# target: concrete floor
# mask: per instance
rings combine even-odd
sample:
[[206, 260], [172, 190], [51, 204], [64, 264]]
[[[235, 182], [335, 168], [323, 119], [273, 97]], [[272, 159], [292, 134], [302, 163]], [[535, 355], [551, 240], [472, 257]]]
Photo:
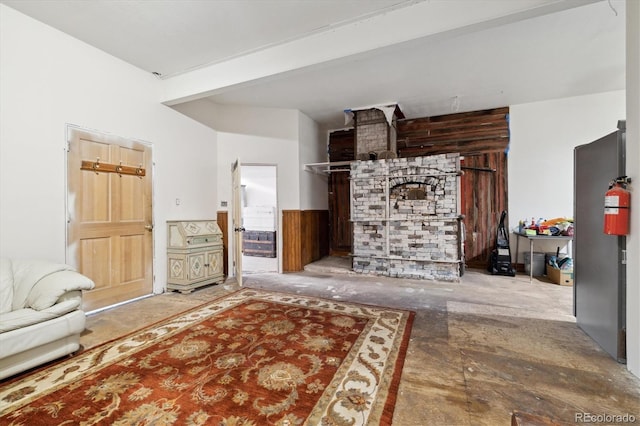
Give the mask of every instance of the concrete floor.
[[[285, 274], [253, 274], [245, 277], [244, 286], [413, 310], [416, 314], [394, 415], [394, 425], [508, 425], [514, 411], [549, 417], [564, 424], [576, 424], [584, 412], [596, 415], [633, 415], [640, 423], [640, 380], [615, 361], [578, 328], [572, 315], [573, 288], [555, 285], [541, 278], [530, 283], [528, 275], [520, 274], [514, 278], [489, 275], [483, 271], [467, 270], [460, 283], [450, 283], [362, 276], [347, 270], [348, 258], [326, 258], [307, 267], [305, 272]], [[168, 293], [143, 299], [89, 316], [81, 342], [86, 349], [237, 289], [233, 282], [199, 289], [190, 294]]]

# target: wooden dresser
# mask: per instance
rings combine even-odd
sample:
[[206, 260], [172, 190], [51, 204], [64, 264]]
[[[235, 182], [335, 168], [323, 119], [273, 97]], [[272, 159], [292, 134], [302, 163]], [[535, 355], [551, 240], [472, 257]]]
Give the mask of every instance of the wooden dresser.
[[224, 282], [223, 263], [223, 250], [222, 233], [215, 220], [196, 220], [194, 221], [167, 221], [167, 228], [167, 290], [179, 290], [183, 293], [189, 293], [199, 287], [215, 283], [220, 283]]

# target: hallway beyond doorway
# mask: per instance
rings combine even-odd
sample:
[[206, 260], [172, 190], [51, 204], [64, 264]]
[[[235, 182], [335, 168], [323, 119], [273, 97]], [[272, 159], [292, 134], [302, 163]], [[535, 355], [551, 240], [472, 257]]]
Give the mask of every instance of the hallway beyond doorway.
[[251, 256], [243, 255], [242, 266], [243, 264], [243, 274], [271, 273], [278, 273], [278, 259], [276, 258], [263, 257]]

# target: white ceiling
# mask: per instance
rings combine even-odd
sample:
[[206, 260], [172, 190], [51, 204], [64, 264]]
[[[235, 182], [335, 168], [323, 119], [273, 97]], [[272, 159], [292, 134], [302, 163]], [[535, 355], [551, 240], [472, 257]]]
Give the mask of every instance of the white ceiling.
[[[214, 84], [209, 91], [197, 90], [183, 100], [207, 97], [212, 103], [298, 109], [329, 129], [343, 127], [343, 109], [396, 102], [407, 117], [423, 117], [623, 89], [625, 82], [625, 34], [624, 1], [564, 0], [376, 0], [111, 0], [0, 0], [9, 6], [151, 73], [159, 73], [166, 84], [180, 82], [208, 67], [212, 72], [235, 60], [260, 52], [265, 54], [296, 41], [301, 48], [315, 36], [331, 35], [347, 28], [372, 44], [352, 53], [331, 57], [329, 44], [324, 52], [303, 52], [317, 57], [306, 65], [299, 65], [225, 84]], [[439, 29], [418, 31], [403, 39], [393, 35], [403, 33], [402, 21], [386, 28], [388, 43], [380, 42], [385, 37], [368, 32], [367, 22], [376, 19], [390, 23], [394, 12], [428, 10], [433, 14], [424, 19], [425, 24], [437, 21]], [[492, 15], [479, 16], [478, 4], [494, 11]], [[462, 25], [459, 14], [469, 14]], [[436, 13], [442, 13], [441, 26]]]

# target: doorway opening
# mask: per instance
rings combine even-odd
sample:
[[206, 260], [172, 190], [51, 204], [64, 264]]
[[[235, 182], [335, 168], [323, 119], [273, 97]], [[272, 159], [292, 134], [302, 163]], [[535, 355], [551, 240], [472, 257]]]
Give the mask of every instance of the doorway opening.
[[263, 273], [277, 273], [279, 262], [277, 231], [278, 227], [277, 212], [277, 165], [249, 164], [241, 164], [241, 194], [243, 237], [242, 242], [242, 274]]

